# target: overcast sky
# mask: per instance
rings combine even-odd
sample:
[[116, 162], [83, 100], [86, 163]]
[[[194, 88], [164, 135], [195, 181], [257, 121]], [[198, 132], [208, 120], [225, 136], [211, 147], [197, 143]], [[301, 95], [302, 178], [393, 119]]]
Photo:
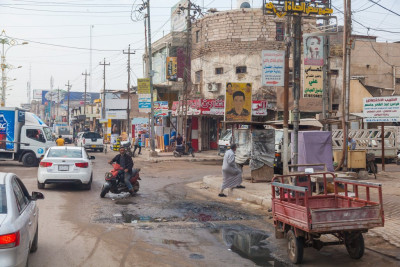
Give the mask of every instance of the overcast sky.
[[[22, 68], [7, 71], [7, 78], [17, 80], [8, 82], [7, 101], [7, 106], [17, 106], [27, 101], [27, 83], [31, 77], [32, 89], [49, 89], [51, 75], [54, 80], [54, 88], [66, 89], [68, 79], [72, 85], [72, 91], [84, 91], [84, 76], [81, 74], [90, 68], [90, 29], [92, 24], [92, 61], [91, 92], [100, 92], [103, 86], [103, 67], [98, 64], [105, 58], [111, 65], [106, 67], [106, 89], [127, 89], [127, 55], [122, 54], [122, 50], [127, 50], [129, 43], [136, 54], [131, 56], [131, 65], [132, 69], [131, 80], [135, 86], [137, 77], [143, 77], [142, 56], [144, 52], [144, 21], [133, 22], [131, 18], [131, 10], [136, 8], [140, 0], [15, 0], [0, 0], [0, 29], [5, 30], [6, 35], [17, 39], [21, 43], [28, 40], [28, 45], [11, 47], [7, 52], [6, 57], [7, 62], [15, 67], [22, 66]], [[355, 34], [367, 34], [379, 36], [378, 40], [391, 42], [400, 40], [400, 20], [398, 15], [391, 13], [367, 0], [352, 0], [352, 7], [355, 20], [353, 30]], [[168, 33], [170, 28], [170, 9], [179, 0], [151, 0], [151, 16], [152, 38], [153, 42]], [[237, 0], [196, 0], [197, 4], [204, 5], [205, 9], [214, 8], [221, 10], [236, 8]], [[383, 6], [395, 12], [400, 13], [400, 5], [395, 5], [396, 0], [374, 0]], [[338, 17], [339, 24], [343, 24], [343, 15], [337, 10], [343, 10], [343, 0], [333, 0], [334, 15]], [[253, 7], [261, 7], [262, 0], [250, 1]], [[392, 32], [376, 31], [368, 28], [388, 30]]]

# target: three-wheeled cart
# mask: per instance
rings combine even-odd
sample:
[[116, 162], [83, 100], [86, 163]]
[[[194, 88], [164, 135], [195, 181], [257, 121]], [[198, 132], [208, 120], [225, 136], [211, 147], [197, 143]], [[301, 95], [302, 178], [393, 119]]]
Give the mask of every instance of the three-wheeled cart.
[[[276, 238], [288, 238], [288, 256], [293, 263], [302, 263], [304, 247], [313, 247], [319, 250], [324, 246], [344, 244], [351, 258], [358, 259], [364, 255], [364, 240], [362, 234], [374, 227], [382, 227], [384, 223], [384, 216], [381, 184], [365, 182], [336, 178], [334, 174], [329, 172], [319, 173], [300, 173], [278, 176], [274, 177], [271, 184], [272, 192], [272, 208]], [[313, 193], [317, 182], [322, 189], [319, 194]], [[334, 236], [334, 240], [320, 237], [328, 234]]]

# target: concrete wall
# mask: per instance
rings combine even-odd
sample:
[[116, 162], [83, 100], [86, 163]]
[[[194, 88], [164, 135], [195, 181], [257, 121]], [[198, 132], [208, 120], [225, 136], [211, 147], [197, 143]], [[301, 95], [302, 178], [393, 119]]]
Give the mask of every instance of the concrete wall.
[[363, 99], [367, 97], [373, 97], [361, 83], [359, 80], [351, 80], [350, 83], [350, 104], [349, 109], [350, 113], [362, 113], [363, 111]]
[[[394, 82], [393, 78], [394, 76], [394, 70], [396, 73], [395, 78], [400, 78], [400, 68], [393, 68], [392, 65], [400, 65], [397, 63], [400, 56], [400, 43], [384, 43], [370, 42], [366, 40], [356, 40], [355, 43], [354, 48], [351, 52], [351, 76], [365, 76], [364, 84], [384, 88], [393, 88]], [[396, 88], [396, 94], [400, 94], [400, 87], [397, 83]]]

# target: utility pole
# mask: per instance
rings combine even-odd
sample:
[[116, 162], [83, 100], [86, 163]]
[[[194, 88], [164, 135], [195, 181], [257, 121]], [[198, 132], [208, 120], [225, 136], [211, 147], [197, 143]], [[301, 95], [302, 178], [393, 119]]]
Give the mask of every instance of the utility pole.
[[57, 110], [56, 115], [58, 118], [58, 114], [60, 106], [60, 88], [58, 88], [57, 93]]
[[72, 86], [72, 83], [71, 85], [69, 79], [68, 82], [65, 86], [67, 86], [67, 98], [68, 96], [67, 101], [67, 121], [69, 127], [70, 125], [70, 90]]
[[90, 73], [87, 73], [87, 70], [84, 71], [86, 72], [81, 74], [85, 76], [85, 80], [84, 87], [85, 85], [84, 96], [84, 110], [85, 120], [84, 127], [86, 124], [86, 104], [87, 98], [86, 100], [87, 95], [86, 97], [87, 93], [87, 77], [90, 76]]
[[130, 63], [130, 55], [131, 55], [135, 54], [135, 50], [134, 52], [131, 52], [130, 48], [130, 44], [128, 47], [128, 52], [125, 52], [123, 49], [123, 54], [127, 54], [128, 56], [128, 60], [127, 67], [128, 75], [127, 92], [128, 93], [127, 100], [127, 131], [128, 137], [129, 139], [130, 130], [131, 126], [130, 128], [130, 74], [131, 70]]
[[294, 78], [293, 95], [294, 99], [293, 118], [293, 141], [292, 139], [293, 145], [293, 160], [292, 164], [298, 164], [298, 135], [300, 119], [299, 101], [300, 99], [300, 82], [301, 60], [301, 43], [302, 35], [301, 30], [302, 26], [301, 24], [302, 22], [301, 15], [294, 15], [293, 18], [294, 41], [293, 58], [293, 73]]
[[99, 62], [101, 63], [98, 64], [103, 66], [103, 96], [102, 115], [102, 119], [106, 119], [106, 66], [109, 66], [110, 64], [111, 63], [106, 63], [105, 58], [104, 59], [103, 63]]
[[283, 141], [283, 174], [288, 174], [289, 171], [288, 166], [288, 151], [289, 141], [288, 132], [289, 124], [288, 126], [289, 116], [289, 76], [290, 72], [289, 67], [290, 52], [291, 42], [291, 37], [290, 33], [291, 25], [291, 17], [287, 15], [286, 26], [286, 34], [285, 43], [286, 47], [285, 60], [285, 65], [284, 88], [284, 97], [283, 104], [284, 108], [283, 121], [283, 134], [284, 132]]
[[150, 88], [151, 108], [150, 121], [151, 131], [150, 142], [151, 150], [151, 154], [154, 155], [155, 153], [155, 143], [154, 139], [155, 135], [154, 126], [154, 109], [153, 88], [153, 80], [152, 59], [152, 53], [151, 38], [151, 34], [150, 13], [150, 0], [148, 0], [147, 3], [147, 22], [148, 30], [147, 28], [148, 36], [148, 56], [149, 70]]
[[343, 47], [342, 45], [343, 53], [343, 72], [342, 95], [341, 102], [342, 124], [343, 133], [342, 156], [341, 161], [340, 161], [336, 170], [339, 170], [342, 166], [344, 171], [347, 171], [348, 163], [347, 165], [348, 155], [347, 151], [348, 145], [348, 130], [349, 116], [348, 112], [349, 102], [350, 78], [350, 48], [351, 38], [350, 40], [351, 32], [351, 0], [344, 0], [344, 16], [343, 39]]
[[182, 133], [184, 134], [185, 138], [185, 142], [187, 143], [189, 134], [187, 131], [187, 119], [188, 103], [188, 99], [189, 87], [191, 84], [191, 68], [190, 64], [191, 42], [191, 27], [192, 29], [190, 12], [191, 10], [192, 4], [190, 0], [188, 0], [187, 12], [186, 21], [186, 53], [185, 57], [184, 78], [184, 85], [183, 89], [184, 89], [183, 101], [184, 119], [182, 127]]

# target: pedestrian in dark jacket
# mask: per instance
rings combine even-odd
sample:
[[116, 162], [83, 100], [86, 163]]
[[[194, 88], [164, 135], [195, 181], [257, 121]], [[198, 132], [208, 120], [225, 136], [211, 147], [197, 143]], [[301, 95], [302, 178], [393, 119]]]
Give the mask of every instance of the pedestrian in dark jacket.
[[141, 155], [141, 133], [140, 135], [139, 133], [138, 138], [135, 139], [134, 146], [133, 156], [135, 156], [135, 152], [138, 147], [139, 150], [138, 155]]
[[132, 158], [128, 155], [127, 156], [126, 151], [124, 147], [121, 147], [119, 151], [120, 151], [120, 154], [116, 155], [113, 159], [109, 161], [109, 164], [112, 164], [113, 162], [117, 163], [123, 168], [124, 172], [124, 181], [129, 190], [130, 194], [134, 194], [133, 187], [130, 181], [130, 179], [132, 175], [132, 169], [134, 165]]

